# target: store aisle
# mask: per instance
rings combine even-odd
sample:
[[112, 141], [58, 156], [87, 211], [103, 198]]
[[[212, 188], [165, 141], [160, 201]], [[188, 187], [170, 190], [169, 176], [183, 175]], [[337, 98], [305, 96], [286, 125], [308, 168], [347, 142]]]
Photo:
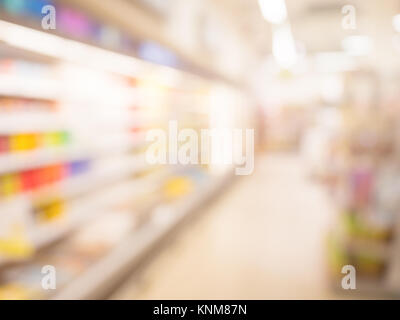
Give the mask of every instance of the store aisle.
[[322, 299], [334, 297], [326, 282], [324, 260], [324, 240], [331, 212], [327, 198], [322, 187], [308, 179], [307, 174], [298, 156], [285, 154], [259, 156], [254, 175], [241, 178], [217, 200], [183, 228], [173, 241], [171, 246], [167, 246], [141, 273], [132, 276], [113, 297], [120, 299], [233, 299], [318, 298]]

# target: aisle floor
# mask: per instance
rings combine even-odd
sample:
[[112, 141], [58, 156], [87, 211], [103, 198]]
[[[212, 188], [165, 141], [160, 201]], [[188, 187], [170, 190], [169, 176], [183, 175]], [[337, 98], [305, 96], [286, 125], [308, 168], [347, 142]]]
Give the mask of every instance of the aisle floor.
[[316, 299], [326, 299], [338, 297], [330, 290], [326, 275], [324, 243], [332, 212], [327, 196], [323, 188], [309, 178], [300, 158], [296, 155], [284, 154], [258, 156], [255, 172], [250, 176], [238, 178], [221, 196], [205, 209], [176, 234], [173, 241], [151, 260], [142, 271], [132, 276], [112, 298], [119, 299]]

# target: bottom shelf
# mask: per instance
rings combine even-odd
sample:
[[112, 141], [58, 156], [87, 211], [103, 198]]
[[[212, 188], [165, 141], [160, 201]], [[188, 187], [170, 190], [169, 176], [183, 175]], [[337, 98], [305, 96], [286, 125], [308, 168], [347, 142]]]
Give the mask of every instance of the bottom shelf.
[[153, 210], [150, 219], [133, 233], [120, 242], [111, 252], [75, 279], [50, 299], [57, 300], [86, 299], [98, 299], [105, 298], [125, 276], [127, 276], [135, 265], [139, 264], [144, 255], [157, 245], [163, 238], [177, 227], [182, 220], [192, 212], [201, 207], [206, 201], [210, 199], [228, 183], [233, 178], [233, 171], [230, 171], [222, 176], [214, 177], [211, 182], [191, 195], [173, 204], [164, 205], [160, 205]]

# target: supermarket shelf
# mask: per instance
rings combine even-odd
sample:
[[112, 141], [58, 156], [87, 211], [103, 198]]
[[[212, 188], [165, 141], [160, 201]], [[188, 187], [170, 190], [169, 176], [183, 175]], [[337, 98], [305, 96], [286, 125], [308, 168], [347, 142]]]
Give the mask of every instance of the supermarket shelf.
[[43, 112], [38, 112], [34, 113], [30, 112], [18, 112], [14, 113], [2, 112], [0, 115], [0, 134], [8, 134], [24, 132], [36, 132], [57, 131], [61, 129], [65, 129], [65, 123], [61, 117], [51, 113]]
[[[165, 76], [158, 79], [159, 84], [165, 87], [175, 87], [169, 79], [169, 75], [176, 76], [184, 76], [185, 78], [195, 80], [207, 78], [212, 80], [216, 79], [235, 86], [240, 85], [239, 79], [233, 79], [232, 75], [226, 74], [216, 73], [204, 65], [199, 65], [198, 71], [187, 71], [149, 62], [126, 54], [119, 53], [81, 42], [62, 37], [26, 27], [2, 20], [0, 20], [0, 40], [12, 48], [23, 50], [35, 57], [39, 56], [43, 58], [58, 61], [66, 61], [74, 63], [82, 64], [124, 76], [131, 77], [135, 77], [139, 74], [150, 74], [152, 70], [162, 70]], [[37, 41], [47, 45], [39, 46], [35, 46], [20, 39], [25, 37], [37, 39]], [[53, 97], [54, 93], [43, 90], [35, 94], [41, 96], [48, 95]], [[189, 60], [196, 60], [200, 57], [192, 57]], [[173, 49], [180, 51], [179, 47]], [[130, 16], [129, 21], [132, 20]]]
[[[84, 64], [98, 69], [116, 73], [122, 75], [131, 76], [135, 75], [144, 68], [149, 68], [154, 67], [152, 64], [141, 61], [135, 58], [104, 49], [54, 35], [5, 21], [0, 20], [0, 40], [10, 46], [44, 56], [58, 60]], [[34, 46], [20, 39], [25, 37], [37, 39], [37, 41], [47, 45], [38, 46]], [[40, 92], [41, 95], [47, 92]], [[15, 34], [19, 34], [18, 38]]]
[[81, 159], [85, 159], [91, 154], [82, 148], [63, 148], [48, 149], [44, 149], [30, 152], [26, 152], [5, 154], [0, 156], [0, 174], [16, 172], [24, 170], [31, 169], [62, 162], [67, 162]]
[[[76, 200], [69, 205], [68, 211], [65, 215], [67, 218], [59, 223], [44, 226], [32, 231], [30, 237], [35, 248], [40, 249], [62, 238], [94, 218], [100, 216], [109, 212], [111, 207], [126, 199], [131, 199], [133, 194], [140, 194], [154, 188], [154, 185], [159, 185], [159, 182], [166, 178], [167, 174], [164, 172], [159, 173], [157, 172], [133, 181], [126, 181], [92, 194], [83, 200]], [[0, 257], [0, 267], [9, 263], [18, 263], [25, 262], [25, 260], [13, 260]]]
[[49, 100], [53, 101], [58, 99], [59, 95], [58, 89], [55, 82], [50, 79], [46, 80], [39, 80], [33, 77], [28, 77], [14, 76], [2, 74], [0, 77], [0, 95], [21, 97], [22, 98], [38, 99], [43, 100]]
[[60, 196], [67, 199], [96, 189], [100, 186], [102, 186], [116, 182], [134, 173], [139, 172], [148, 167], [148, 164], [145, 160], [144, 156], [126, 156], [117, 162], [113, 162], [114, 165], [107, 168], [100, 167], [88, 173], [78, 176], [69, 178], [64, 181], [56, 183], [43, 187], [38, 190], [32, 192], [21, 194], [9, 199], [6, 199], [0, 202], [0, 212], [6, 213], [8, 208], [13, 203], [17, 204], [19, 202], [24, 203], [38, 197], [43, 197]]
[[[126, 199], [129, 199], [133, 194], [137, 194], [146, 190], [151, 186], [150, 181], [154, 183], [154, 177], [147, 177], [133, 181], [123, 182], [94, 194], [84, 200], [79, 200], [70, 205], [69, 211], [67, 214], [69, 220], [66, 225], [56, 228], [52, 225], [40, 229], [35, 232], [33, 236], [33, 241], [36, 247], [39, 248], [48, 245], [57, 240], [63, 237], [72, 231], [83, 225], [88, 221], [103, 214], [108, 212], [112, 206], [117, 204]], [[155, 179], [161, 179], [161, 177], [156, 175]]]
[[54, 194], [66, 198], [73, 197], [90, 191], [95, 188], [102, 186], [121, 180], [130, 175], [141, 171], [148, 167], [148, 164], [145, 160], [144, 156], [136, 157], [138, 156], [126, 156], [119, 161], [115, 163], [115, 165], [107, 169], [99, 167], [97, 170], [91, 171], [89, 173], [70, 178], [56, 184], [44, 187], [32, 194], [35, 196], [44, 196], [48, 197]]
[[[43, 111], [39, 112], [19, 111], [17, 112], [0, 112], [0, 134], [17, 134], [23, 132], [47, 132], [64, 130], [71, 126], [62, 115]], [[150, 118], [150, 116], [137, 116], [133, 114], [131, 115], [136, 117], [134, 119], [128, 118], [114, 118], [110, 117], [104, 118], [100, 121], [96, 122], [96, 126], [104, 129], [105, 130], [117, 130], [128, 129], [135, 125], [142, 125], [144, 124], [149, 125], [156, 123], [161, 119], [164, 119], [160, 116]]]
[[20, 171], [40, 167], [57, 163], [62, 163], [81, 159], [94, 158], [126, 151], [144, 143], [144, 139], [141, 135], [138, 139], [129, 139], [125, 141], [122, 140], [117, 143], [113, 141], [109, 143], [105, 143], [99, 146], [86, 146], [46, 149], [29, 152], [13, 153], [0, 155], [0, 174]]
[[129, 274], [130, 270], [137, 264], [147, 251], [156, 246], [159, 241], [177, 226], [188, 214], [201, 207], [204, 202], [209, 199], [225, 186], [231, 179], [233, 175], [232, 170], [228, 173], [213, 180], [208, 187], [200, 188], [192, 195], [182, 200], [175, 205], [166, 205], [158, 208], [153, 214], [152, 219], [123, 241], [110, 253], [86, 272], [53, 297], [52, 300], [67, 299], [92, 299], [105, 297], [121, 279], [124, 275]]

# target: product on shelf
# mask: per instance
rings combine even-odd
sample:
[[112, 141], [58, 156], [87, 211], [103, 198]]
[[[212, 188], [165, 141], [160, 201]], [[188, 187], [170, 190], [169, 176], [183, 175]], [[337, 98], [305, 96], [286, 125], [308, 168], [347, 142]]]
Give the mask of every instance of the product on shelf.
[[[335, 224], [330, 232], [328, 249], [330, 266], [330, 270], [333, 277], [343, 277], [341, 270], [343, 266], [348, 265], [354, 266], [360, 281], [357, 285], [362, 290], [364, 284], [375, 282], [374, 290], [389, 290], [384, 280], [388, 278], [388, 273], [397, 253], [395, 249], [396, 227], [400, 210], [400, 170], [398, 154], [399, 148], [396, 126], [398, 118], [389, 113], [385, 106], [371, 106], [366, 103], [361, 104], [351, 101], [340, 107], [341, 117], [341, 124], [338, 128], [336, 138], [331, 141], [331, 155], [329, 163], [335, 164], [335, 169], [329, 172], [334, 183], [329, 184], [334, 202], [337, 206], [338, 215]], [[359, 78], [352, 74], [349, 78], [349, 84], [345, 87], [351, 91], [353, 81], [358, 82]], [[371, 86], [366, 95], [374, 91], [376, 87]]]
[[101, 217], [91, 225], [83, 226], [69, 238], [62, 242], [53, 246], [46, 251], [40, 254], [34, 261], [10, 271], [6, 271], [0, 282], [0, 300], [5, 299], [41, 299], [46, 298], [53, 292], [41, 289], [41, 283], [43, 275], [40, 269], [47, 264], [55, 267], [57, 271], [57, 289], [63, 288], [67, 284], [84, 272], [93, 264], [103, 257], [115, 246], [127, 236], [134, 229], [135, 223], [135, 215], [129, 212], [114, 211]]
[[20, 193], [35, 191], [45, 186], [62, 181], [70, 177], [83, 174], [90, 170], [90, 160], [78, 160], [64, 164], [57, 164], [24, 171], [17, 173], [13, 173], [2, 175], [0, 175], [0, 199], [16, 195]]
[[164, 189], [164, 193], [166, 198], [170, 200], [171, 200], [185, 196], [193, 190], [193, 183], [190, 179], [189, 177], [171, 177], [166, 183]]
[[0, 135], [0, 154], [9, 153], [13, 153], [30, 151], [37, 150], [41, 148], [51, 148], [65, 146], [70, 143], [70, 134], [66, 131], [62, 131], [58, 132], [38, 133], [28, 133], [9, 135]]
[[18, 227], [19, 226], [15, 226], [10, 229], [6, 235], [0, 237], [0, 257], [8, 257], [14, 259], [21, 259], [32, 256], [34, 252], [34, 249], [30, 241], [26, 237], [23, 230]]
[[33, 255], [34, 251], [28, 231], [29, 218], [25, 209], [25, 205], [21, 203], [11, 203], [7, 206], [1, 208], [6, 210], [1, 212], [0, 219], [0, 259], [7, 258], [14, 260], [24, 259]]
[[342, 279], [343, 277], [342, 268], [347, 265], [354, 266], [356, 270], [358, 279], [360, 280], [381, 280], [387, 268], [388, 264], [387, 258], [383, 256], [379, 252], [375, 252], [364, 245], [356, 247], [351, 245], [350, 241], [344, 241], [339, 237], [331, 235], [328, 247], [329, 251], [329, 263], [330, 275], [336, 279]]
[[39, 223], [44, 223], [51, 222], [55, 220], [58, 220], [63, 217], [63, 215], [65, 212], [65, 201], [62, 199], [50, 199], [52, 200], [47, 200], [43, 202], [36, 204], [34, 208], [34, 215], [36, 219]]
[[11, 284], [7, 284], [0, 286], [0, 300], [26, 300], [39, 296], [40, 292], [39, 290], [35, 291], [30, 289], [24, 285], [15, 283], [9, 283]]
[[[63, 57], [53, 57], [58, 63], [43, 64], [13, 59], [0, 59], [0, 99], [0, 117], [13, 120], [7, 128], [0, 128], [0, 160], [23, 162], [23, 169], [13, 169], [0, 176], [0, 258], [5, 260], [19, 258], [18, 267], [7, 268], [0, 273], [0, 299], [48, 298], [49, 292], [40, 289], [41, 265], [54, 265], [57, 269], [57, 289], [71, 282], [84, 272], [90, 272], [90, 267], [121, 242], [132, 232], [139, 215], [147, 222], [152, 208], [157, 205], [182, 199], [208, 183], [208, 166], [184, 166], [181, 172], [164, 165], [150, 165], [143, 160], [147, 149], [145, 135], [149, 129], [167, 129], [170, 121], [177, 121], [180, 128], [193, 128], [200, 134], [200, 130], [213, 128], [212, 120], [243, 128], [244, 103], [237, 99], [238, 91], [214, 80], [203, 79], [171, 69], [161, 68], [130, 57], [120, 60], [116, 54], [76, 43], [76, 48], [82, 50], [83, 56], [93, 56], [93, 62], [105, 61], [104, 65], [84, 61], [84, 65], [78, 61], [71, 62]], [[74, 19], [60, 6], [61, 31], [81, 39], [80, 30], [74, 28], [76, 12], [72, 11]], [[72, 157], [75, 151], [71, 142], [91, 153]], [[131, 76], [126, 75], [129, 70], [122, 70], [125, 61], [137, 67]], [[228, 101], [226, 110], [221, 113], [219, 104], [212, 101]], [[68, 154], [54, 148], [70, 146]], [[23, 56], [29, 59], [30, 51], [26, 50]], [[16, 218], [7, 224], [4, 218]], [[85, 17], [79, 16], [78, 21], [85, 22]], [[20, 206], [10, 209], [11, 204]], [[215, 100], [213, 94], [222, 98]], [[24, 6], [30, 1], [23, 1]]]

